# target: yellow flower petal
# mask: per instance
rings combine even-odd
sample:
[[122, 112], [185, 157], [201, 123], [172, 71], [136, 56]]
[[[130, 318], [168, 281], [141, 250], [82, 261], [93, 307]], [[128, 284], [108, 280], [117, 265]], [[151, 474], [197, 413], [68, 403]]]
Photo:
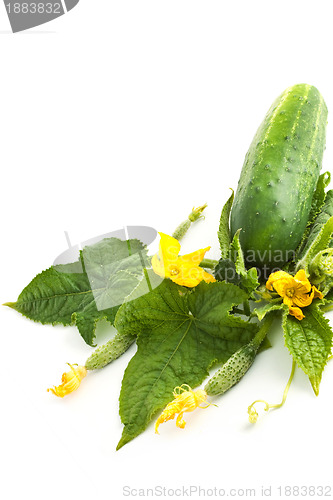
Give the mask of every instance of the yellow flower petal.
[[275, 292], [276, 292], [282, 297], [286, 297], [284, 296], [290, 297], [291, 290], [293, 290], [295, 285], [295, 283], [292, 277], [288, 277], [290, 278], [282, 278], [274, 282], [273, 287]]
[[177, 262], [178, 258], [178, 254], [180, 250], [180, 243], [174, 238], [170, 236], [163, 233], [159, 233], [160, 237], [159, 249], [159, 253], [154, 255], [151, 262], [153, 269], [155, 273], [162, 277], [170, 277], [171, 275], [172, 268], [174, 268]]
[[301, 320], [305, 317], [301, 309], [297, 307], [290, 307], [289, 310], [289, 314], [295, 317], [296, 319]]
[[163, 233], [159, 233], [161, 237], [159, 250], [159, 254], [153, 256], [152, 261], [151, 261], [154, 272], [160, 276], [169, 278], [176, 283], [182, 286], [195, 287], [203, 280], [208, 283], [216, 281], [214, 277], [199, 266], [205, 254], [211, 248], [209, 247], [204, 248], [183, 256], [178, 257], [180, 246], [179, 242], [174, 238]]
[[177, 260], [178, 256], [181, 246], [178, 240], [177, 240], [171, 236], [165, 234], [160, 232], [159, 234], [161, 238], [159, 246], [159, 252], [160, 256], [164, 263], [166, 265]]
[[299, 270], [296, 274], [294, 278], [295, 281], [298, 282], [304, 286], [306, 290], [306, 292], [310, 292], [311, 290], [311, 284], [306, 276], [305, 271], [303, 270]]
[[283, 299], [283, 303], [287, 305], [288, 307], [292, 307], [293, 305], [293, 301], [290, 297], [284, 296]]
[[211, 247], [209, 246], [204, 249], [200, 249], [196, 251], [189, 254], [187, 254], [178, 258], [178, 263], [179, 261], [180, 265], [185, 264], [190, 264], [196, 266], [200, 264], [204, 257], [207, 251], [209, 251]]
[[207, 283], [217, 282], [216, 281], [216, 279], [209, 273], [205, 271], [203, 273], [203, 280]]
[[299, 307], [306, 307], [310, 305], [311, 304], [314, 297], [314, 290], [313, 290], [309, 293], [303, 291], [303, 293], [300, 291], [296, 290], [296, 292], [293, 298], [293, 304]]
[[278, 271], [273, 273], [272, 272], [269, 277], [266, 284], [266, 288], [271, 291], [275, 290], [274, 289], [273, 287], [274, 283], [284, 278], [289, 279], [290, 277], [290, 275], [284, 271]]
[[182, 286], [190, 287], [194, 287], [198, 285], [203, 280], [208, 283], [216, 281], [214, 277], [210, 274], [206, 272], [203, 268], [197, 267], [182, 267], [177, 275], [171, 275], [170, 278], [176, 283]]
[[324, 297], [322, 293], [314, 286], [313, 285], [314, 294], [314, 298], [313, 296], [314, 300], [316, 298], [323, 299]]
[[162, 277], [169, 277], [168, 272], [168, 268], [164, 266], [164, 264], [162, 260], [158, 255], [159, 254], [155, 254], [152, 258], [151, 262], [152, 266], [153, 269], [155, 273]]
[[272, 273], [267, 281], [266, 286], [270, 291], [276, 291], [283, 299], [284, 304], [288, 305], [290, 314], [294, 316], [299, 320], [301, 320], [305, 317], [300, 307], [306, 307], [310, 305], [314, 298], [323, 298], [322, 293], [314, 286], [310, 282], [307, 277], [304, 269], [300, 269], [294, 277], [283, 271]]
[[59, 397], [63, 397], [68, 394], [74, 391], [78, 388], [80, 384], [82, 379], [86, 376], [87, 372], [86, 368], [83, 366], [79, 366], [75, 369], [72, 364], [68, 364], [72, 370], [69, 372], [63, 373], [62, 378], [62, 384], [58, 386], [55, 386], [46, 390], [50, 392]]
[[155, 433], [158, 433], [158, 429], [160, 424], [172, 419], [178, 414], [176, 421], [176, 426], [183, 429], [187, 423], [183, 420], [183, 414], [186, 412], [190, 412], [196, 409], [197, 407], [204, 408], [208, 407], [210, 404], [205, 407], [201, 407], [200, 404], [206, 400], [207, 394], [204, 390], [193, 391], [188, 385], [184, 384], [183, 385], [174, 389], [173, 393], [174, 399], [169, 403], [166, 406], [162, 413], [157, 420], [155, 426]]

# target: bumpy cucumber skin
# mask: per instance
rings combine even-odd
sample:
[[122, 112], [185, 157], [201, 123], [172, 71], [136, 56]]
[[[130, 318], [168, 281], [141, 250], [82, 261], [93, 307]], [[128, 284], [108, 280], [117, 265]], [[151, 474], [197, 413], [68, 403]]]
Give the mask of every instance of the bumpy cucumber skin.
[[258, 346], [255, 346], [250, 343], [241, 348], [233, 355], [226, 362], [216, 374], [209, 380], [204, 389], [208, 395], [213, 396], [220, 395], [224, 393], [239, 382], [252, 365], [256, 356]]
[[272, 105], [256, 134], [246, 155], [231, 213], [231, 232], [233, 236], [238, 229], [242, 228], [240, 239], [247, 264], [251, 266], [255, 265], [259, 268], [267, 267], [269, 269], [280, 267], [290, 258], [300, 242], [308, 220], [313, 195], [320, 172], [325, 144], [327, 117], [327, 107], [319, 91], [314, 86], [299, 84], [285, 90]]
[[117, 332], [114, 338], [110, 340], [105, 344], [97, 348], [90, 356], [85, 363], [85, 369], [90, 370], [100, 369], [118, 358], [132, 345], [136, 338], [134, 335], [124, 334]]

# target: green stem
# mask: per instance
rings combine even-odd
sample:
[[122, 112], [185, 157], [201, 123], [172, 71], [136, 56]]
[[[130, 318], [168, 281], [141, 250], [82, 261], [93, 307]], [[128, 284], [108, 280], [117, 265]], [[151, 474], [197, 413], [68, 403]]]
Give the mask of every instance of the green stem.
[[243, 305], [244, 313], [246, 316], [250, 316], [251, 314], [250, 306], [249, 305], [249, 301], [247, 300], [243, 302]]
[[275, 317], [275, 316], [274, 312], [270, 312], [266, 316], [263, 320], [258, 332], [257, 333], [251, 342], [255, 347], [259, 348], [259, 347], [268, 333], [273, 321]]
[[217, 260], [204, 258], [201, 262], [200, 265], [200, 267], [211, 269], [215, 269], [215, 268], [218, 263], [218, 261]]
[[150, 293], [153, 289], [149, 278], [149, 276], [148, 272], [145, 266], [143, 269], [143, 271], [145, 276], [146, 282], [148, 286]]

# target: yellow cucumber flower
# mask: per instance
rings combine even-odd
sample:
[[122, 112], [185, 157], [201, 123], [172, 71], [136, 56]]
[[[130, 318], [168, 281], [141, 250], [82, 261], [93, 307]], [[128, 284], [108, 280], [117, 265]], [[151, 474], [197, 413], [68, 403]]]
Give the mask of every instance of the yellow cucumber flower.
[[203, 280], [208, 283], [216, 281], [214, 277], [199, 266], [205, 255], [205, 254], [210, 248], [201, 249], [189, 254], [182, 256], [178, 255], [181, 247], [179, 241], [172, 237], [163, 233], [159, 233], [161, 238], [159, 246], [159, 253], [154, 255], [152, 259], [152, 266], [155, 273], [162, 277], [170, 278], [171, 280], [180, 285], [190, 287], [195, 287]]
[[50, 392], [59, 397], [63, 397], [68, 394], [76, 390], [80, 385], [82, 379], [86, 376], [87, 372], [86, 368], [83, 366], [78, 366], [75, 369], [72, 364], [66, 363], [70, 366], [71, 370], [70, 372], [63, 373], [62, 378], [62, 384], [58, 386], [55, 386], [46, 390]]
[[206, 400], [207, 394], [204, 390], [193, 391], [187, 384], [183, 384], [183, 385], [175, 388], [173, 392], [174, 400], [167, 404], [167, 405], [157, 420], [155, 426], [155, 433], [158, 433], [158, 428], [160, 424], [172, 419], [173, 419], [178, 412], [178, 416], [176, 420], [176, 426], [180, 428], [184, 428], [186, 424], [183, 418], [183, 414], [186, 412], [190, 412], [196, 409], [197, 407], [202, 408], [206, 408], [211, 405], [209, 403], [203, 407], [199, 405]]
[[312, 303], [313, 299], [318, 298], [322, 299], [323, 297], [322, 293], [313, 285], [309, 281], [304, 270], [303, 269], [298, 271], [294, 277], [286, 272], [284, 271], [278, 271], [271, 274], [268, 279], [266, 286], [268, 290], [277, 292], [283, 299], [283, 303], [289, 306], [289, 314], [295, 316], [298, 320], [302, 320], [305, 316], [300, 308], [308, 306]]

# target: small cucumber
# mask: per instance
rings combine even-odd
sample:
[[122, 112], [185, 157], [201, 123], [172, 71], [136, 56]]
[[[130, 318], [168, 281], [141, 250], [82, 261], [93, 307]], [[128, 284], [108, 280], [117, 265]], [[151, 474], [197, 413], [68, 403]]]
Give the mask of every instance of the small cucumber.
[[275, 314], [269, 313], [260, 324], [260, 328], [251, 342], [243, 346], [230, 357], [207, 383], [204, 389], [208, 395], [214, 396], [219, 395], [224, 393], [240, 381], [252, 365], [259, 349], [269, 331], [275, 316]]
[[85, 369], [90, 370], [100, 369], [121, 356], [132, 345], [136, 338], [134, 335], [126, 334], [117, 332], [115, 336], [105, 344], [97, 348], [90, 356], [85, 363]]
[[313, 85], [299, 84], [285, 90], [272, 105], [258, 130], [246, 155], [231, 213], [230, 223], [232, 236], [241, 228], [240, 239], [247, 265], [265, 269], [280, 268], [290, 259], [301, 240], [308, 221], [312, 199], [320, 172], [325, 144], [327, 117], [327, 107], [319, 91]]
[[217, 373], [209, 380], [204, 389], [208, 395], [213, 396], [224, 394], [228, 390], [241, 380], [241, 379], [253, 364], [257, 353], [258, 347], [251, 343], [242, 347], [230, 357]]

